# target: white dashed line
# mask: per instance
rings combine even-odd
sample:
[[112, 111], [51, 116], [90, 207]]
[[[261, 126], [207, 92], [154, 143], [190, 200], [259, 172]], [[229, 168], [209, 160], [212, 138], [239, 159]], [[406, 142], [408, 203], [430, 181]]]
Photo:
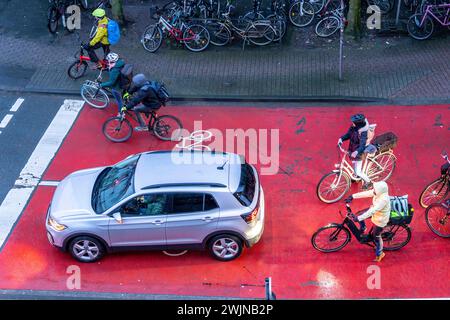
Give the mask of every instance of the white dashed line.
[[78, 115], [83, 106], [84, 102], [79, 100], [65, 100], [49, 126], [40, 140], [25, 166], [22, 170], [18, 179], [16, 180], [15, 185], [8, 193], [0, 206], [0, 251], [8, 237], [16, 222], [20, 216], [28, 202], [34, 190], [38, 185], [43, 174], [52, 160], [62, 143], [65, 137], [70, 130]]
[[7, 114], [7, 116], [6, 114], [0, 123], [0, 128], [5, 128], [13, 117], [13, 115], [9, 114]]
[[12, 107], [11, 106], [10, 112], [16, 112], [24, 101], [24, 99], [22, 98], [18, 98]]

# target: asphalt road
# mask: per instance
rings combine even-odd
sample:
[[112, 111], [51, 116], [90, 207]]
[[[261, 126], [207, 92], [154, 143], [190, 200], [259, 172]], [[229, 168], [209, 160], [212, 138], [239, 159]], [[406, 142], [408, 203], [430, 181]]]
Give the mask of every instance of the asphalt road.
[[[0, 95], [0, 123], [8, 114], [13, 116], [5, 127], [0, 129], [0, 204], [8, 192], [13, 186], [21, 171], [39, 141], [58, 110], [64, 101], [64, 97], [58, 96], [32, 95], [27, 94], [23, 95], [2, 92]], [[23, 102], [17, 111], [11, 112], [11, 108], [19, 98], [24, 98]]]

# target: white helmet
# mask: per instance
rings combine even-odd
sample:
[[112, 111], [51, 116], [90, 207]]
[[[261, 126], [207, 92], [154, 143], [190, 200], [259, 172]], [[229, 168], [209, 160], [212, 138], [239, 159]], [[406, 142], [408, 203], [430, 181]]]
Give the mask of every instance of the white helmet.
[[115, 53], [112, 52], [110, 53], [106, 56], [106, 60], [110, 63], [114, 63], [118, 61], [119, 57], [119, 55]]

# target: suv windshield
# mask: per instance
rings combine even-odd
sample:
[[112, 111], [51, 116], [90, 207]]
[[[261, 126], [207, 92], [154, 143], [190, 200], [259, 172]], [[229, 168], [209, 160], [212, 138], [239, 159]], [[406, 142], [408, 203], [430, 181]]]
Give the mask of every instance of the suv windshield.
[[139, 156], [139, 155], [122, 161], [111, 167], [106, 168], [98, 177], [93, 189], [92, 198], [92, 205], [95, 212], [99, 214], [104, 212], [116, 204], [123, 199], [134, 193], [133, 179], [136, 166]]
[[246, 163], [241, 165], [241, 174], [239, 186], [237, 190], [234, 195], [241, 204], [245, 206], [250, 206], [253, 200], [255, 195], [256, 185], [256, 179], [252, 167]]

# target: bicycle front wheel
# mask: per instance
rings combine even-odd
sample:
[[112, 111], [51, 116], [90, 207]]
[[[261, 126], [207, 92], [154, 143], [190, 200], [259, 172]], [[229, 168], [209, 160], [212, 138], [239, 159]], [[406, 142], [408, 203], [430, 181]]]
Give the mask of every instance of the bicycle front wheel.
[[195, 52], [199, 52], [204, 50], [208, 47], [210, 40], [210, 36], [208, 30], [204, 26], [198, 25], [190, 25], [185, 31], [183, 36], [185, 40], [184, 41], [185, 46], [191, 51]]
[[258, 46], [262, 46], [267, 45], [274, 41], [276, 37], [276, 30], [272, 27], [270, 23], [256, 21], [256, 22], [249, 24], [245, 32], [247, 38], [248, 38], [249, 42], [253, 44]]
[[426, 208], [433, 203], [441, 202], [447, 195], [449, 191], [449, 187], [447, 179], [442, 178], [438, 178], [425, 187], [420, 196], [419, 201], [420, 205], [424, 208]]
[[424, 16], [422, 13], [418, 13], [411, 16], [408, 21], [407, 25], [407, 29], [410, 36], [417, 40], [425, 40], [429, 38], [432, 34], [434, 30], [434, 24], [432, 19], [428, 16], [424, 18]]
[[163, 34], [161, 29], [157, 24], [153, 24], [146, 27], [141, 39], [141, 42], [145, 50], [146, 50], [152, 53], [156, 52], [160, 47], [162, 43], [163, 38]]
[[152, 128], [148, 128], [151, 129], [158, 138], [165, 141], [179, 141], [181, 137], [181, 130], [183, 127], [181, 121], [177, 118], [173, 116], [169, 115], [165, 115], [157, 118]]
[[339, 179], [339, 173], [334, 172], [330, 172], [321, 178], [318, 184], [316, 189], [316, 193], [319, 199], [325, 203], [333, 203], [339, 201], [346, 194], [350, 187], [351, 183], [350, 177], [346, 173], [342, 173], [341, 177]]
[[79, 61], [75, 61], [75, 62], [71, 64], [67, 72], [69, 77], [73, 79], [78, 79], [82, 77], [85, 73], [87, 69], [87, 64], [84, 60], [80, 63]]
[[429, 205], [425, 212], [425, 216], [426, 222], [429, 228], [438, 236], [446, 238], [450, 238], [450, 209], [445, 207], [442, 203], [434, 203]]
[[410, 241], [411, 237], [411, 232], [410, 228], [406, 225], [388, 225], [381, 231], [381, 236], [383, 240], [383, 249], [387, 251], [393, 251], [398, 250], [406, 245]]
[[132, 126], [128, 120], [120, 117], [113, 117], [105, 121], [103, 125], [102, 131], [105, 137], [110, 141], [118, 143], [127, 141], [131, 137], [133, 130]]
[[341, 226], [332, 225], [330, 226], [326, 226], [321, 228], [313, 234], [311, 241], [312, 244], [315, 249], [321, 252], [329, 253], [330, 252], [335, 252], [340, 250], [346, 246], [350, 240], [351, 236], [349, 231], [345, 228]]
[[103, 109], [107, 107], [109, 103], [109, 98], [105, 91], [95, 86], [92, 86], [87, 84], [83, 84], [81, 90], [81, 95], [84, 101], [92, 107], [99, 109]]
[[337, 17], [333, 16], [328, 16], [319, 21], [316, 26], [315, 29], [316, 34], [320, 37], [328, 37], [332, 35], [338, 31], [341, 25], [340, 21]]
[[209, 32], [210, 36], [210, 43], [216, 46], [223, 46], [229, 43], [231, 39], [231, 32], [228, 27], [227, 27], [223, 24], [216, 23], [212, 23], [207, 25], [207, 28]]
[[314, 17], [314, 9], [312, 5], [308, 2], [307, 2], [300, 1], [296, 2], [290, 7], [289, 12], [289, 19], [294, 26], [301, 27], [305, 27], [309, 25], [313, 21]]
[[390, 153], [381, 153], [374, 157], [373, 159], [369, 160], [368, 159], [369, 163], [367, 167], [367, 174], [370, 180], [374, 182], [387, 181], [392, 175], [396, 166], [396, 159], [394, 155]]

